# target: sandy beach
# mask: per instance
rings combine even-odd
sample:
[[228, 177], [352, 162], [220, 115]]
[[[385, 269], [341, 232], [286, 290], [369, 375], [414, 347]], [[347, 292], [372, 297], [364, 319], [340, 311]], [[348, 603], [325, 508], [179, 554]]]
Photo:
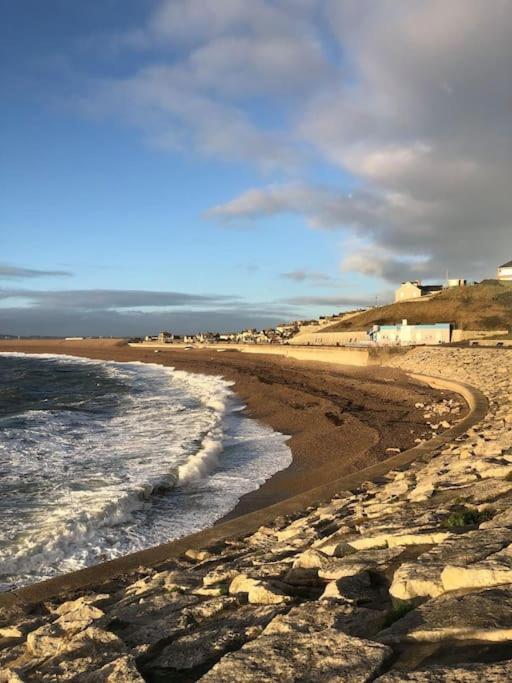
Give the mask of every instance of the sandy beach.
[[59, 353], [106, 360], [152, 362], [186, 371], [221, 376], [234, 383], [232, 388], [246, 405], [246, 414], [289, 436], [288, 444], [293, 452], [293, 462], [287, 469], [280, 471], [257, 490], [243, 497], [227, 518], [235, 517], [275, 503], [371, 465], [394, 453], [385, 449], [406, 449], [415, 445], [415, 439], [429, 437], [432, 432], [426, 423], [424, 409], [415, 407], [416, 403], [427, 404], [450, 395], [412, 381], [399, 370], [377, 367], [361, 368], [300, 361], [262, 354], [246, 354], [236, 351], [219, 352], [215, 349], [164, 349], [157, 353], [151, 348], [137, 349], [115, 340], [66, 341], [62, 340], [29, 340], [13, 341], [1, 340], [0, 351], [19, 351], [29, 353]]

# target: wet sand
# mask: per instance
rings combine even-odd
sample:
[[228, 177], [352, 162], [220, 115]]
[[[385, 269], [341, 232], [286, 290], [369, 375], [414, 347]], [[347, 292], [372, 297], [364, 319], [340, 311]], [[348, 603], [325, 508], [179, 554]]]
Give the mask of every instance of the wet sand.
[[411, 381], [402, 371], [374, 366], [365, 368], [293, 360], [274, 355], [246, 354], [236, 351], [219, 352], [215, 349], [164, 349], [157, 353], [152, 348], [136, 349], [116, 340], [65, 341], [61, 340], [30, 340], [12, 341], [0, 340], [0, 351], [20, 351], [28, 353], [59, 353], [107, 360], [152, 362], [187, 371], [221, 376], [234, 383], [233, 389], [246, 405], [246, 414], [289, 436], [288, 444], [293, 452], [293, 462], [287, 469], [277, 473], [259, 489], [244, 496], [225, 520], [275, 503], [376, 463], [393, 454], [387, 448], [407, 449], [414, 446], [416, 438], [429, 438], [432, 432], [425, 422], [424, 409], [415, 408], [415, 403], [428, 403], [451, 395]]

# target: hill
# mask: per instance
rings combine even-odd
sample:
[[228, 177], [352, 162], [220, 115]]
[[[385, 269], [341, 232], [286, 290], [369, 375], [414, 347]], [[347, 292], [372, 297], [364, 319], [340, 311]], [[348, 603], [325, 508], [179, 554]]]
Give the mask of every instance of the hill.
[[420, 300], [393, 304], [367, 310], [350, 318], [323, 329], [322, 332], [338, 332], [352, 330], [366, 330], [375, 324], [394, 324], [406, 318], [410, 324], [445, 322], [455, 323], [456, 328], [478, 330], [486, 329], [495, 330], [512, 329], [512, 284], [494, 280], [486, 280], [477, 285], [447, 289], [427, 300]]

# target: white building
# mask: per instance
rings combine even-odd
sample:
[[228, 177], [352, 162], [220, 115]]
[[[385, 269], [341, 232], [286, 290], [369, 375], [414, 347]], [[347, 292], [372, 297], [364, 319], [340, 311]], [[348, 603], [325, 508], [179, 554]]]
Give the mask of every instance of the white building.
[[497, 279], [503, 281], [512, 281], [512, 261], [510, 261], [498, 267], [497, 274]]
[[448, 323], [418, 324], [410, 324], [404, 319], [401, 324], [383, 325], [375, 325], [369, 332], [370, 339], [378, 345], [397, 345], [402, 346], [424, 344], [432, 345], [434, 344], [449, 343], [451, 339], [451, 331], [452, 325]]
[[420, 280], [408, 281], [402, 282], [400, 287], [395, 292], [395, 303], [399, 302], [408, 301], [420, 298], [424, 296], [442, 291], [443, 287], [442, 285], [422, 285]]

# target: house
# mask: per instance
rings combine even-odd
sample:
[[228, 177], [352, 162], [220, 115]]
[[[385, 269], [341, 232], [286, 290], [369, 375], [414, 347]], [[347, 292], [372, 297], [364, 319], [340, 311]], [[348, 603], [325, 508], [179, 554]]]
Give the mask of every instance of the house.
[[158, 343], [170, 343], [174, 341], [174, 335], [167, 331], [161, 331], [158, 336], [157, 339]]
[[418, 324], [408, 324], [408, 320], [404, 319], [401, 324], [381, 325], [375, 325], [368, 333], [371, 341], [379, 345], [395, 345], [402, 346], [424, 344], [434, 344], [449, 343], [451, 339], [451, 333], [452, 325], [448, 323]]
[[443, 290], [443, 285], [422, 285], [420, 280], [408, 281], [402, 282], [400, 287], [395, 292], [395, 303], [417, 299], [427, 295], [436, 293]]
[[510, 261], [498, 267], [497, 272], [497, 279], [503, 281], [512, 281], [512, 261]]

